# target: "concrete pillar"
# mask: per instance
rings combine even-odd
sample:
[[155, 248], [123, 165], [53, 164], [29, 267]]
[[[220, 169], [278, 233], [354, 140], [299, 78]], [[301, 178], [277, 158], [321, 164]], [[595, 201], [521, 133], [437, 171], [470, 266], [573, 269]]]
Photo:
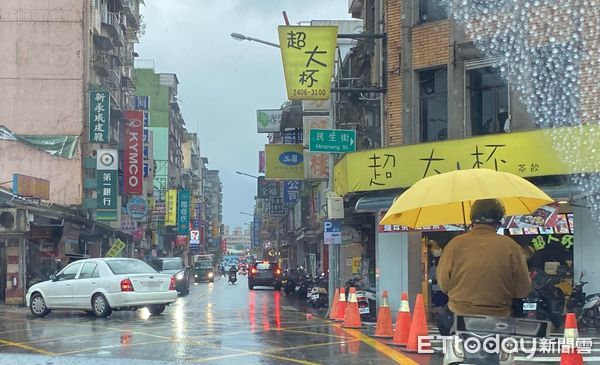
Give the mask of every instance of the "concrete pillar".
[[[25, 263], [25, 249], [24, 238], [21, 236], [7, 238], [6, 255], [6, 281], [5, 304], [18, 305], [24, 304], [26, 281]], [[16, 286], [12, 284], [15, 278], [16, 280]]]

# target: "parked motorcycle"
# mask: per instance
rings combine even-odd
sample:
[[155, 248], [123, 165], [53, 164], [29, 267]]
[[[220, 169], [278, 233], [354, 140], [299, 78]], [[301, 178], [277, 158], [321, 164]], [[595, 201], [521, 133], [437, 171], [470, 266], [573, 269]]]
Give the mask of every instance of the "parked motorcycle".
[[540, 269], [535, 268], [531, 270], [532, 284], [532, 289], [528, 296], [520, 301], [521, 308], [520, 313], [516, 313], [516, 317], [524, 317], [529, 319], [546, 320], [551, 321], [555, 328], [560, 328], [563, 323], [563, 314], [565, 306], [565, 297], [563, 292], [555, 286], [563, 279], [563, 274], [553, 276], [549, 275], [544, 271]]
[[347, 281], [345, 286], [346, 298], [348, 301], [350, 288], [353, 287], [356, 289], [356, 295], [358, 304], [359, 312], [361, 316], [361, 320], [366, 321], [372, 321], [375, 317], [375, 310], [376, 302], [373, 300], [372, 304], [367, 295], [367, 292], [361, 287], [360, 283], [362, 279], [358, 277], [356, 277]]
[[578, 283], [574, 285], [573, 290], [566, 304], [567, 312], [574, 313], [576, 314], [579, 325], [585, 328], [599, 330], [600, 328], [600, 293], [596, 293], [591, 295], [586, 295], [582, 288], [589, 283], [582, 281], [586, 274], [586, 272], [581, 272]]
[[314, 283], [314, 285], [310, 289], [308, 293], [308, 302], [315, 308], [319, 308], [327, 306], [329, 302], [327, 289], [328, 287], [328, 281], [326, 275], [323, 273]]

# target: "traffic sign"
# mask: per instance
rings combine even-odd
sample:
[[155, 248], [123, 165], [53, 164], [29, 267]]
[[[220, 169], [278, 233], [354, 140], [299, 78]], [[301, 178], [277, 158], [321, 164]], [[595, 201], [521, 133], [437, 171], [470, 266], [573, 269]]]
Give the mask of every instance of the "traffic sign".
[[341, 153], [352, 152], [356, 150], [356, 130], [344, 130], [314, 129], [310, 129], [310, 137], [309, 150], [312, 152], [322, 152]]
[[337, 244], [342, 244], [342, 225], [341, 220], [327, 220], [323, 222], [324, 232], [324, 245]]

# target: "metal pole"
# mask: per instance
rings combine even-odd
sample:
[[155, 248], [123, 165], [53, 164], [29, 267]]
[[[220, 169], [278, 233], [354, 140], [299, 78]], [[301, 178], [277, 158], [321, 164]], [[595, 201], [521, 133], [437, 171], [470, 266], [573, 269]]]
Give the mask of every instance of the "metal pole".
[[281, 47], [277, 44], [270, 42], [258, 39], [251, 37], [246, 37], [247, 40], [252, 41], [253, 41], [267, 45], [278, 48], [280, 48]]
[[[331, 244], [329, 246], [329, 275], [328, 286], [329, 308], [331, 308], [333, 304], [333, 300], [335, 289], [339, 287], [339, 271], [338, 267], [339, 261], [339, 246]], [[335, 161], [334, 154], [330, 152], [329, 159], [328, 191], [330, 192], [334, 191], [333, 185], [334, 183], [334, 165]], [[335, 100], [333, 95], [330, 96], [329, 121], [329, 129], [335, 129]]]

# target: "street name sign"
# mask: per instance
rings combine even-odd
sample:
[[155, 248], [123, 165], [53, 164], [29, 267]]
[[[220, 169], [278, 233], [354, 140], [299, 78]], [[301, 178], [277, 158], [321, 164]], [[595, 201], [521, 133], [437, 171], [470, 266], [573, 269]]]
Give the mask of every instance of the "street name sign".
[[356, 149], [356, 131], [350, 130], [310, 129], [310, 137], [309, 150], [312, 152], [322, 152], [339, 153], [354, 152]]

